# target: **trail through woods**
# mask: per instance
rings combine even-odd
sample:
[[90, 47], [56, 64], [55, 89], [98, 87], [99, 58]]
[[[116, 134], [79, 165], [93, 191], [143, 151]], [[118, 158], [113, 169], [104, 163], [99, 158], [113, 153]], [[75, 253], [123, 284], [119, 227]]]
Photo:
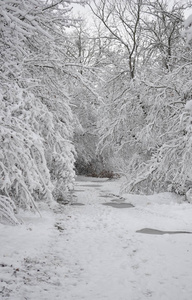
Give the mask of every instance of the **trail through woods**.
[[[188, 300], [192, 298], [192, 234], [183, 233], [173, 234], [147, 234], [136, 231], [146, 228], [168, 231], [183, 231], [192, 232], [192, 205], [181, 201], [181, 199], [169, 193], [150, 196], [124, 195], [120, 199], [119, 192], [120, 182], [111, 180], [77, 177], [74, 194], [75, 201], [74, 205], [62, 206], [61, 210], [54, 213], [42, 208], [42, 218], [26, 214], [24, 219], [25, 224], [18, 227], [11, 227], [4, 225], [0, 225], [1, 240], [0, 255], [0, 299], [22, 300], [26, 299], [31, 300], [39, 299], [44, 300], [138, 300], [148, 299], [159, 300]], [[118, 203], [131, 203], [135, 207], [125, 208], [118, 208]], [[116, 203], [116, 208], [104, 204], [109, 202]]]

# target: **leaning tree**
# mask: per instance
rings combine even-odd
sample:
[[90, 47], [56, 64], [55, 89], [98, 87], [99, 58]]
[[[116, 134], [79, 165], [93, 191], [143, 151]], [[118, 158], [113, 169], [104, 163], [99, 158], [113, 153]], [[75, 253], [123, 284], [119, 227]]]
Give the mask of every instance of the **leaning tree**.
[[[0, 79], [1, 92], [0, 96], [1, 106], [0, 129], [1, 133], [0, 172], [1, 176], [0, 185], [0, 218], [17, 222], [14, 213], [17, 207], [29, 208], [33, 210], [37, 210], [37, 201], [44, 199], [49, 205], [53, 205], [58, 198], [65, 200], [74, 178], [74, 148], [72, 144], [72, 136], [73, 132], [72, 125], [72, 114], [69, 97], [66, 91], [66, 71], [69, 67], [68, 62], [67, 51], [65, 47], [65, 29], [72, 21], [70, 17], [70, 5], [73, 1], [56, 1], [46, 2], [37, 0], [27, 1], [10, 0], [6, 1], [0, 0], [0, 15], [1, 28], [0, 39], [1, 63]], [[84, 1], [74, 1], [80, 3]]]

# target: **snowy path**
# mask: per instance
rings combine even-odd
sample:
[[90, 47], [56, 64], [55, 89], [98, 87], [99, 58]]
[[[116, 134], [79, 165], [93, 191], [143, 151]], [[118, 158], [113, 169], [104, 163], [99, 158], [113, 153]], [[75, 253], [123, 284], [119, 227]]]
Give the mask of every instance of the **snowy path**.
[[[192, 234], [164, 235], [146, 235], [135, 231], [147, 227], [165, 230], [181, 230], [192, 231], [192, 206], [188, 204], [178, 204], [176, 199], [167, 194], [156, 196], [127, 196], [136, 207], [132, 208], [118, 209], [101, 204], [118, 198], [114, 196], [108, 197], [111, 193], [118, 194], [118, 183], [111, 181], [91, 182], [77, 181], [75, 194], [78, 202], [85, 205], [75, 205], [64, 207], [64, 213], [55, 215], [48, 215], [46, 221], [41, 220], [39, 224], [30, 224], [16, 240], [12, 242], [12, 246], [20, 242], [20, 251], [5, 247], [0, 249], [0, 288], [0, 299], [18, 300], [56, 300], [142, 300], [150, 298], [154, 300], [192, 300]], [[4, 225], [3, 245], [7, 242], [8, 229]]]
[[[192, 298], [192, 288], [191, 284], [192, 274], [192, 259], [191, 255], [192, 245], [192, 236], [187, 235], [169, 236], [156, 236], [137, 234], [136, 230], [145, 227], [149, 227], [156, 228], [156, 224], [164, 222], [172, 229], [176, 229], [177, 215], [172, 216], [168, 213], [161, 213], [142, 208], [138, 209], [117, 209], [101, 205], [105, 201], [109, 201], [109, 198], [105, 199], [101, 197], [106, 191], [102, 192], [103, 187], [91, 188], [86, 187], [86, 192], [78, 192], [78, 201], [84, 203], [85, 207], [77, 207], [67, 226], [69, 248], [70, 250], [69, 257], [66, 257], [66, 261], [73, 266], [75, 261], [80, 270], [78, 275], [73, 272], [77, 277], [74, 281], [72, 289], [69, 285], [66, 294], [66, 299], [72, 300], [73, 299], [106, 299], [110, 300], [143, 299], [151, 297], [153, 299], [172, 299], [185, 300]], [[109, 183], [109, 192], [113, 184]], [[182, 229], [186, 226], [186, 224], [182, 224]], [[79, 182], [81, 189], [83, 184]], [[188, 274], [185, 270], [190, 270]], [[185, 248], [187, 243], [188, 249]], [[106, 189], [106, 183], [104, 185]]]

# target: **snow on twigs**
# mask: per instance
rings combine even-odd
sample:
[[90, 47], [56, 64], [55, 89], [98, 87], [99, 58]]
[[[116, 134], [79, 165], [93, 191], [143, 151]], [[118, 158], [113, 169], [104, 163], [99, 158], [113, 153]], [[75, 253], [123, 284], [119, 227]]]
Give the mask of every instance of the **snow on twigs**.
[[10, 223], [14, 225], [16, 225], [20, 223], [16, 217], [15, 214], [14, 210], [16, 210], [16, 207], [12, 199], [8, 197], [6, 197], [2, 195], [0, 195], [0, 223]]
[[[70, 98], [67, 94], [63, 69], [65, 64], [64, 53], [65, 36], [60, 34], [72, 20], [68, 17], [70, 1], [61, 1], [62, 3], [55, 1], [51, 5], [38, 0], [28, 1], [9, 0], [5, 1], [0, 0], [0, 20], [1, 28], [0, 47], [1, 51], [0, 72], [0, 102], [1, 106], [0, 117], [0, 207], [2, 216], [13, 223], [18, 223], [14, 217], [15, 207], [37, 211], [38, 207], [37, 202], [44, 201], [51, 206], [58, 197], [67, 197], [69, 189], [73, 186], [74, 172], [73, 168], [75, 151], [72, 144], [73, 118], [70, 106]], [[54, 66], [50, 63], [55, 60]]]

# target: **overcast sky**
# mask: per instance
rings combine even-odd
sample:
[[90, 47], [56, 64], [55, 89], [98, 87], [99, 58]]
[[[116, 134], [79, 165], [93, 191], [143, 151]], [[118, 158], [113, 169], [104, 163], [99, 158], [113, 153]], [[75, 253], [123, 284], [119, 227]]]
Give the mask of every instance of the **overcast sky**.
[[[86, 18], [90, 17], [90, 11], [88, 7], [87, 6], [83, 7], [82, 5], [75, 4], [71, 5], [73, 6], [73, 12], [75, 16], [79, 13], [82, 15], [83, 14], [84, 14]], [[186, 10], [185, 15], [186, 19], [191, 13], [192, 15], [192, 8], [191, 8], [187, 10]], [[189, 1], [187, 0], [180, 0], [178, 1], [175, 2], [187, 3]], [[176, 1], [172, 0], [170, 0], [167, 2], [171, 4], [169, 5], [171, 5]]]

